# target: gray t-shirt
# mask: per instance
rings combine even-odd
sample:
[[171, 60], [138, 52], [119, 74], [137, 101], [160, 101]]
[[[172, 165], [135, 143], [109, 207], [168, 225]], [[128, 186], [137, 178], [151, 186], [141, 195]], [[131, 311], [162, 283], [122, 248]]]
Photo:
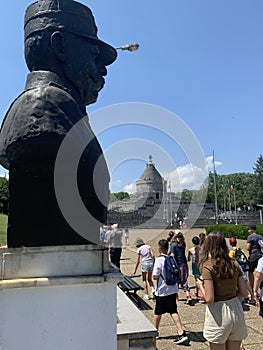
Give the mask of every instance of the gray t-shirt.
[[122, 248], [122, 230], [115, 230], [117, 231], [112, 231], [108, 237], [109, 241], [110, 248]]
[[258, 244], [257, 245], [258, 240], [262, 240], [263, 238], [260, 234], [254, 233], [253, 233], [249, 235], [246, 242], [251, 244], [251, 248], [249, 252], [249, 256], [254, 255], [261, 255], [261, 250]]

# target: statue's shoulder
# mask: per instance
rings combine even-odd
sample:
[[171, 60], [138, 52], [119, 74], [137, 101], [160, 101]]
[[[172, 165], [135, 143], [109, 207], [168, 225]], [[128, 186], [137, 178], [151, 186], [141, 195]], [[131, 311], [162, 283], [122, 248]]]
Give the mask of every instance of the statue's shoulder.
[[53, 103], [53, 104], [60, 103], [66, 101], [69, 103], [76, 104], [75, 100], [68, 90], [54, 83], [49, 83], [51, 84], [35, 86], [37, 87], [27, 89], [16, 98], [15, 103], [26, 104], [31, 103], [33, 99], [35, 104], [31, 106], [33, 107], [40, 104]]
[[70, 92], [57, 85], [50, 83], [52, 84], [43, 85], [35, 86], [37, 87], [27, 89], [20, 94], [12, 103], [7, 111], [6, 118], [14, 118], [11, 116], [15, 115], [17, 117], [14, 119], [20, 119], [20, 115], [23, 119], [26, 114], [27, 118], [31, 115], [37, 117], [41, 117], [49, 115], [66, 116], [67, 114], [71, 120], [71, 111], [74, 111], [75, 116], [81, 114], [78, 102], [74, 98], [70, 93]]
[[83, 116], [81, 113], [77, 103], [71, 95], [66, 91], [56, 86], [50, 85], [42, 85], [27, 89], [20, 94], [11, 104], [3, 120], [1, 128], [1, 136], [5, 138], [7, 137], [14, 138], [14, 135], [23, 135], [30, 133], [38, 133], [41, 131], [49, 129], [54, 132], [56, 129], [55, 125], [60, 125], [61, 127], [56, 132], [64, 134], [73, 126], [75, 122]]

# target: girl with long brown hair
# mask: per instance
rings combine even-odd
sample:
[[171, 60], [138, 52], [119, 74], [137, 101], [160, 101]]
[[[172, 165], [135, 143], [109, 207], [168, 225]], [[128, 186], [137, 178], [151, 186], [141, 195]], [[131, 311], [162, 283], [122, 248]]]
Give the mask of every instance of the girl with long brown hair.
[[203, 280], [198, 281], [201, 291], [207, 303], [204, 327], [204, 336], [209, 341], [211, 350], [239, 350], [242, 341], [247, 335], [247, 331], [242, 307], [237, 297], [247, 297], [247, 289], [240, 269], [236, 261], [229, 258], [229, 250], [224, 236], [219, 231], [212, 231], [207, 237], [203, 245], [199, 267]]

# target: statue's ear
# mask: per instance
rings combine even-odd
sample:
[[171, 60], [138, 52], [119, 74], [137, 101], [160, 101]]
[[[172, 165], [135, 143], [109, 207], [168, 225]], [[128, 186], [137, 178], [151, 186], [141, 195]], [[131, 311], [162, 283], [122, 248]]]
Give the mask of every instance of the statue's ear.
[[51, 46], [56, 56], [59, 60], [64, 61], [64, 41], [63, 34], [59, 31], [55, 31], [57, 32], [52, 33], [51, 38]]

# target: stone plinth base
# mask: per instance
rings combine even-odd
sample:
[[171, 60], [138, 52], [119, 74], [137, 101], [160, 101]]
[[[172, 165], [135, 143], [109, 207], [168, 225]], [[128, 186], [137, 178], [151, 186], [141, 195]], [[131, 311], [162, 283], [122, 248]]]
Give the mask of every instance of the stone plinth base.
[[[105, 250], [95, 246], [76, 246], [72, 247], [50, 247], [15, 249], [1, 251], [2, 279], [0, 283], [0, 350], [50, 350], [61, 349], [65, 350], [112, 349], [117, 349], [116, 284], [123, 276], [116, 271], [110, 271]], [[32, 277], [28, 277], [30, 270]]]
[[100, 275], [109, 272], [109, 266], [108, 251], [105, 247], [101, 247], [96, 245], [71, 245], [67, 246], [57, 246], [35, 247], [9, 248], [0, 248], [0, 266], [1, 280], [8, 279], [42, 277], [51, 277], [93, 275]]

